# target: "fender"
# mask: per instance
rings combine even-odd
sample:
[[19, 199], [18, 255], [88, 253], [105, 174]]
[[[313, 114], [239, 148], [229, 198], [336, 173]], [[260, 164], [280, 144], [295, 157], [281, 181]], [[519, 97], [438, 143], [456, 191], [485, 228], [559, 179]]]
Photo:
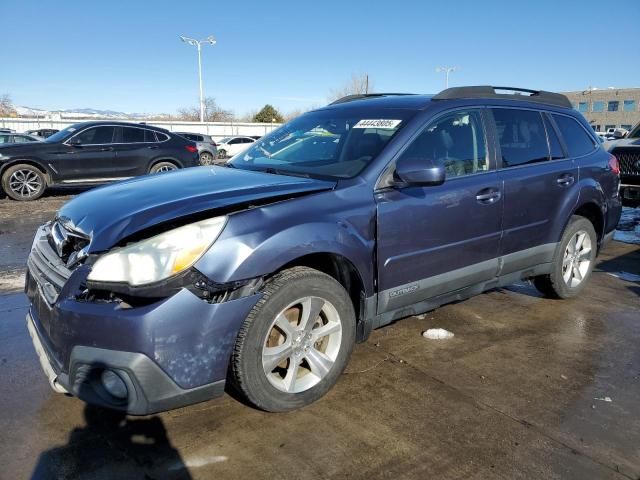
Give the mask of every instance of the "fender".
[[575, 210], [577, 210], [587, 204], [594, 204], [600, 212], [603, 227], [601, 231], [596, 231], [598, 238], [602, 238], [606, 229], [606, 223], [608, 208], [606, 194], [601, 185], [592, 178], [586, 177], [579, 180], [579, 195]]
[[0, 165], [0, 177], [3, 175], [7, 168], [17, 164], [28, 164], [34, 166], [43, 171], [44, 171], [47, 178], [47, 183], [50, 184], [55, 180], [57, 176], [57, 172], [53, 170], [49, 165], [47, 165], [39, 159], [34, 157], [26, 156], [20, 158], [8, 160], [7, 162]]
[[375, 209], [372, 199], [346, 211], [341, 210], [346, 203], [344, 199], [339, 199], [334, 190], [322, 194], [313, 195], [291, 201], [313, 203], [322, 201], [324, 210], [330, 212], [317, 219], [310, 219], [311, 213], [302, 219], [302, 213], [320, 211], [318, 207], [304, 208], [297, 204], [295, 209], [289, 209], [289, 201], [231, 215], [223, 233], [210, 249], [194, 266], [214, 282], [225, 283], [270, 275], [296, 259], [310, 254], [327, 253], [340, 255], [351, 262], [360, 275], [367, 297], [374, 294]]

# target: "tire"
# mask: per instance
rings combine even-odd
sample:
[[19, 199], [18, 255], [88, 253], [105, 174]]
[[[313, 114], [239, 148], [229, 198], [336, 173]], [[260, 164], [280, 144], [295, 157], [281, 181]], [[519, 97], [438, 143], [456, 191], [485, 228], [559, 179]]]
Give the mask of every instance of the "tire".
[[2, 176], [2, 187], [5, 193], [11, 198], [18, 201], [29, 201], [39, 199], [44, 193], [47, 186], [46, 177], [44, 173], [34, 166], [27, 164], [20, 164], [9, 167]]
[[[322, 397], [334, 385], [348, 363], [355, 341], [356, 323], [353, 305], [345, 289], [333, 278], [319, 271], [305, 267], [294, 267], [277, 274], [264, 285], [262, 297], [250, 312], [240, 329], [233, 351], [230, 367], [230, 384], [247, 402], [260, 409], [272, 412], [290, 411], [308, 405]], [[320, 312], [306, 316], [316, 321], [307, 322], [308, 329], [303, 329], [304, 312]]]
[[222, 149], [218, 151], [218, 159], [223, 159], [227, 158], [227, 154], [226, 150]]
[[592, 223], [586, 218], [574, 215], [565, 229], [561, 240], [556, 249], [552, 262], [552, 270], [550, 274], [536, 277], [532, 280], [536, 288], [547, 297], [565, 299], [575, 297], [583, 290], [594, 267], [597, 248], [597, 236]]
[[160, 161], [152, 166], [148, 174], [153, 174], [164, 173], [175, 170], [179, 168], [175, 163], [167, 161]]
[[212, 165], [214, 161], [214, 156], [209, 152], [202, 152], [200, 155], [200, 164], [203, 165]]

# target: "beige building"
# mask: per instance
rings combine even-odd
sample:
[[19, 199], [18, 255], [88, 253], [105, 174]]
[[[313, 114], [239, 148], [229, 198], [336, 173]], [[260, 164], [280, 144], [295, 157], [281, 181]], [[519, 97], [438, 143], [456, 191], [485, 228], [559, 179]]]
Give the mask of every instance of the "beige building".
[[563, 92], [573, 104], [575, 109], [582, 113], [596, 131], [605, 131], [610, 128], [624, 128], [628, 130], [640, 122], [640, 88], [610, 88], [606, 89], [589, 89], [581, 91]]

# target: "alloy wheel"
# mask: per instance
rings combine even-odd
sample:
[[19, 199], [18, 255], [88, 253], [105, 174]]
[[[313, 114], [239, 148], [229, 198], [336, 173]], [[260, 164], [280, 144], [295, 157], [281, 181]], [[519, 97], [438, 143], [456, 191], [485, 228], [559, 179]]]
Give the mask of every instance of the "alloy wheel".
[[580, 230], [572, 236], [567, 245], [565, 251], [562, 264], [562, 275], [565, 283], [571, 288], [577, 287], [583, 280], [589, 271], [591, 260], [592, 241], [588, 233], [584, 230]]
[[210, 165], [213, 161], [213, 157], [210, 153], [206, 152], [205, 152], [200, 155], [200, 161], [202, 165]]
[[276, 316], [266, 336], [262, 350], [262, 363], [265, 374], [272, 385], [279, 390], [286, 393], [298, 393], [308, 390], [317, 384], [331, 371], [340, 351], [342, 332], [342, 323], [336, 308], [328, 301], [319, 297], [308, 296], [291, 303]]
[[167, 172], [176, 170], [176, 167], [172, 165], [166, 164], [168, 165], [163, 165], [156, 170], [156, 173], [165, 173]]
[[9, 189], [17, 195], [24, 198], [28, 198], [37, 195], [43, 187], [43, 182], [41, 177], [35, 172], [29, 169], [21, 169], [14, 172], [9, 179]]

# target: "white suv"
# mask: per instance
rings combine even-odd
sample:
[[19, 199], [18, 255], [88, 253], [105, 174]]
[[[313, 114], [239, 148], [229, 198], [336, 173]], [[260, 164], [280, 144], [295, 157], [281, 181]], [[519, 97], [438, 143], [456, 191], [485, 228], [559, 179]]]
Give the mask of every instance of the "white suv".
[[248, 148], [253, 143], [257, 140], [247, 136], [234, 136], [232, 137], [225, 137], [218, 142], [218, 158], [222, 159], [234, 156]]

